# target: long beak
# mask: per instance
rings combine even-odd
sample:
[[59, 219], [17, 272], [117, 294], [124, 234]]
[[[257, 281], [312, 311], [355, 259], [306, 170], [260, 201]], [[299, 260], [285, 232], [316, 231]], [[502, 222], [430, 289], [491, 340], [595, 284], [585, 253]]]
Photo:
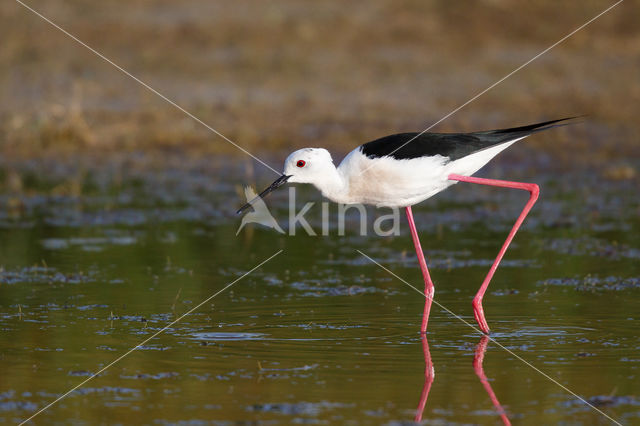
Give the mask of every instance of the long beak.
[[239, 214], [250, 207], [251, 207], [255, 200], [259, 198], [263, 198], [271, 192], [278, 188], [287, 182], [291, 175], [284, 175], [284, 174], [277, 179], [268, 187], [253, 199], [244, 205], [239, 209], [238, 209], [236, 213]]

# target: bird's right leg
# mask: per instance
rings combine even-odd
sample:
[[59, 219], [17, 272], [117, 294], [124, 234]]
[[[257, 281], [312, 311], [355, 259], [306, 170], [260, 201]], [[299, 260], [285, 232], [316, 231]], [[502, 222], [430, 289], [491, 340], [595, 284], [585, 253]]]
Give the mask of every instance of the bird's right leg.
[[474, 316], [480, 328], [485, 334], [489, 334], [489, 328], [483, 311], [482, 300], [490, 282], [499, 264], [520, 226], [538, 198], [539, 194], [539, 189], [538, 185], [531, 183], [515, 182], [466, 176], [454, 174], [450, 174], [447, 179], [458, 181], [493, 186], [502, 187], [525, 190], [530, 193], [529, 199], [512, 228], [491, 267], [481, 286], [473, 300]]
[[412, 213], [411, 206], [406, 206], [406, 213], [410, 229], [416, 252], [425, 283], [425, 288], [424, 292], [425, 298], [425, 304], [421, 329], [421, 334], [426, 334], [426, 331], [432, 302], [434, 294], [434, 285], [430, 277], [426, 262], [421, 246]]

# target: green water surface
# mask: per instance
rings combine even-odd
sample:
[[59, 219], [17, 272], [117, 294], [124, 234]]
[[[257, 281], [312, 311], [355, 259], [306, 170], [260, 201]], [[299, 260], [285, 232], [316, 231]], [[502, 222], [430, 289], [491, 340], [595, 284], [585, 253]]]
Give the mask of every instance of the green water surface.
[[[255, 421], [266, 424], [405, 424], [414, 421], [425, 382], [425, 352], [418, 332], [424, 300], [420, 294], [358, 253], [359, 249], [416, 287], [423, 285], [404, 218], [401, 235], [392, 237], [359, 236], [357, 224], [348, 221], [345, 237], [333, 226], [329, 236], [285, 235], [252, 224], [235, 236], [240, 219], [232, 214], [241, 201], [230, 186], [194, 188], [200, 180], [187, 176], [176, 180], [191, 182], [189, 191], [176, 184], [165, 190], [151, 186], [78, 198], [24, 196], [25, 208], [16, 213], [9, 195], [4, 196], [0, 246], [0, 361], [0, 421], [7, 424], [21, 422], [274, 254], [280, 254], [34, 418], [34, 424], [243, 424]], [[605, 198], [592, 200], [577, 189], [555, 188], [551, 182], [506, 256], [483, 302], [495, 342], [488, 342], [483, 364], [489, 387], [513, 424], [611, 424], [610, 420], [540, 373], [546, 374], [624, 425], [640, 423], [640, 343], [637, 330], [640, 308], [640, 224], [633, 210], [638, 208], [625, 185], [613, 187]], [[433, 305], [427, 343], [435, 374], [421, 419], [429, 424], [498, 424], [503, 421], [473, 365], [481, 335], [461, 320], [474, 324], [471, 300], [526, 196], [522, 194], [461, 186], [414, 209], [436, 287], [436, 300], [461, 319]], [[286, 221], [286, 192], [269, 201], [275, 216]], [[312, 190], [300, 192], [320, 202]]]

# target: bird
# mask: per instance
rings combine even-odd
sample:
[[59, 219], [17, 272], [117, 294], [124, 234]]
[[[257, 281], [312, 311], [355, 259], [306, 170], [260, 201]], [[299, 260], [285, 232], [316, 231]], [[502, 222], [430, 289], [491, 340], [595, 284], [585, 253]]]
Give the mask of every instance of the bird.
[[360, 204], [387, 207], [404, 208], [407, 218], [414, 246], [424, 281], [425, 304], [420, 332], [426, 335], [431, 304], [434, 296], [434, 286], [420, 242], [412, 211], [413, 206], [460, 182], [524, 190], [529, 192], [529, 199], [514, 224], [472, 302], [475, 319], [481, 331], [488, 336], [490, 329], [486, 320], [482, 303], [484, 295], [507, 249], [524, 220], [538, 198], [540, 190], [537, 184], [473, 177], [476, 173], [501, 152], [515, 143], [535, 133], [570, 124], [566, 122], [578, 117], [569, 117], [516, 127], [464, 133], [433, 133], [429, 132], [392, 134], [363, 144], [346, 155], [339, 165], [335, 166], [330, 153], [325, 148], [305, 148], [294, 151], [285, 160], [283, 174], [257, 196], [239, 209], [238, 214], [286, 183], [305, 183], [314, 185], [325, 197], [334, 202], [345, 204]]

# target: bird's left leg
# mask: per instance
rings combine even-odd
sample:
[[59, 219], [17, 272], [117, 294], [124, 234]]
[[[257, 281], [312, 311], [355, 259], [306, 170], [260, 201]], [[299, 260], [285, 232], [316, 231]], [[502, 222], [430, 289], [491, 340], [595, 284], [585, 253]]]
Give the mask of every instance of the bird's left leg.
[[538, 184], [506, 181], [465, 176], [454, 174], [450, 174], [447, 179], [478, 184], [526, 190], [530, 193], [530, 197], [507, 237], [481, 286], [473, 300], [474, 316], [481, 330], [488, 335], [489, 328], [484, 315], [482, 304], [482, 300], [488, 286], [500, 262], [517, 231], [539, 196], [539, 189]]
[[425, 297], [425, 303], [421, 328], [421, 333], [426, 334], [427, 325], [430, 313], [430, 309], [434, 294], [434, 286], [430, 276], [421, 246], [412, 213], [411, 206], [406, 206], [406, 213], [414, 245], [425, 283], [425, 289], [424, 293]]

